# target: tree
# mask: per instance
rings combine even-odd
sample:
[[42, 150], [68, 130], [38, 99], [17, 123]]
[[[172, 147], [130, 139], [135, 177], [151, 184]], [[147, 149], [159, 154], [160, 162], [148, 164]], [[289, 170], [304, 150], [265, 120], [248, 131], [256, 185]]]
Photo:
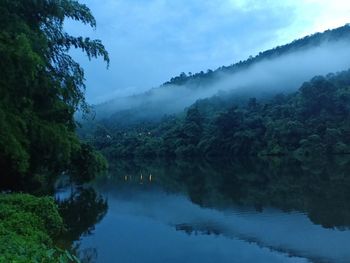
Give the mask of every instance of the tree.
[[203, 119], [197, 107], [191, 107], [187, 112], [186, 116], [185, 121], [182, 128], [184, 133], [186, 137], [187, 143], [196, 145], [198, 143], [201, 136], [203, 130], [202, 123]]
[[86, 53], [89, 58], [102, 57], [109, 64], [109, 55], [100, 41], [81, 37], [74, 37], [65, 32], [63, 28], [64, 20], [68, 18], [79, 21], [92, 27], [96, 27], [96, 22], [88, 7], [74, 0], [1, 0], [0, 5], [0, 70], [0, 165], [3, 176], [11, 176], [18, 175], [31, 177], [48, 173], [60, 172], [69, 168], [72, 157], [79, 154], [81, 145], [75, 133], [76, 123], [74, 119], [74, 114], [77, 110], [88, 111], [88, 106], [85, 100], [84, 70], [69, 54], [70, 48], [77, 48]]

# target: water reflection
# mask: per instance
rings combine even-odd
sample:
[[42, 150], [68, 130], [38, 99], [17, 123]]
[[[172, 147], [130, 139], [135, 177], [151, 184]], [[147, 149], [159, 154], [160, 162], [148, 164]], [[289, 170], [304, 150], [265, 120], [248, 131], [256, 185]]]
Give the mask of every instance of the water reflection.
[[73, 240], [77, 240], [83, 235], [87, 235], [91, 234], [93, 230], [95, 225], [104, 217], [107, 211], [108, 207], [106, 200], [103, 199], [102, 196], [98, 195], [94, 189], [90, 188], [79, 188], [73, 190], [68, 198], [63, 200], [58, 200], [59, 210], [63, 218], [67, 228], [67, 234], [69, 235], [69, 239]]
[[98, 257], [97, 250], [96, 248], [89, 248], [79, 249], [77, 246], [76, 249], [78, 252], [79, 258], [81, 262], [82, 263], [91, 263], [96, 262]]
[[97, 256], [97, 252], [96, 248], [87, 248], [81, 249], [79, 240], [84, 237], [92, 234], [96, 224], [99, 223], [106, 214], [108, 210], [107, 201], [91, 187], [86, 188], [84, 187], [77, 187], [73, 185], [65, 188], [58, 189], [56, 193], [56, 201], [58, 205], [60, 213], [64, 221], [66, 229], [65, 234], [56, 242], [65, 248], [73, 250], [80, 258], [82, 263], [89, 263], [96, 262]]
[[[120, 161], [112, 163], [112, 169], [108, 176], [99, 178], [91, 185], [96, 192], [108, 199], [108, 213], [106, 203], [99, 201], [95, 202], [102, 212], [100, 216], [96, 216], [96, 210], [91, 209], [95, 219], [88, 224], [94, 224], [106, 215], [93, 231], [85, 231], [72, 229], [72, 238], [85, 234], [80, 240], [80, 251], [92, 248], [96, 249], [93, 260], [97, 262], [193, 262], [350, 262], [350, 252], [348, 245], [350, 241], [350, 191], [349, 160], [343, 158], [339, 159], [304, 163], [288, 159], [227, 161], [223, 160], [207, 161], [186, 161], [144, 160]], [[82, 200], [79, 205], [89, 207], [89, 200], [98, 200], [98, 195], [90, 193], [86, 201]], [[86, 208], [81, 219], [73, 222], [73, 226], [79, 228], [83, 217], [87, 217], [91, 208]], [[66, 209], [67, 215], [76, 213], [76, 208], [73, 204], [72, 209]]]
[[[155, 183], [168, 191], [186, 193], [192, 202], [205, 207], [224, 207], [232, 204], [237, 205], [254, 207], [258, 211], [262, 211], [266, 207], [275, 207], [285, 211], [298, 211], [305, 212], [314, 223], [327, 227], [349, 228], [350, 224], [350, 159], [340, 158], [321, 162], [317, 161], [305, 164], [289, 159], [280, 159], [264, 161], [259, 159], [234, 161], [216, 160], [211, 162], [205, 161], [185, 161], [181, 160], [171, 161], [158, 160], [148, 161], [143, 160], [131, 161], [120, 161], [114, 164], [110, 176], [107, 180], [117, 182], [124, 176], [124, 181], [129, 183]], [[100, 184], [106, 183], [102, 178]]]

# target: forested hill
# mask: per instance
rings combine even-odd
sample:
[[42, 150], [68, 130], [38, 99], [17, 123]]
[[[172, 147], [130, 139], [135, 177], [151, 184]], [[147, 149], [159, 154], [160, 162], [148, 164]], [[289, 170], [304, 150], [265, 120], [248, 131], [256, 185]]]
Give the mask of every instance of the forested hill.
[[330, 72], [337, 72], [350, 68], [350, 26], [347, 25], [336, 29], [315, 34], [293, 42], [287, 45], [275, 48], [261, 53], [255, 57], [226, 67], [222, 67], [214, 71], [203, 72], [188, 76], [184, 73], [161, 86], [140, 94], [122, 98], [117, 98], [95, 106], [97, 120], [108, 119], [112, 122], [128, 125], [148, 121], [159, 121], [164, 115], [177, 114], [181, 112], [199, 99], [207, 98], [219, 94], [230, 93], [245, 99], [251, 96], [258, 98], [267, 97], [280, 92], [288, 93], [296, 91], [304, 81], [310, 79], [316, 75], [325, 75]]
[[254, 98], [250, 99], [246, 105], [238, 107], [233, 104], [229, 107], [220, 97], [198, 101], [188, 109], [183, 117], [167, 118], [157, 125], [149, 125], [141, 124], [131, 129], [120, 129], [110, 124], [105, 127], [102, 123], [91, 134], [87, 134], [85, 139], [93, 141], [94, 145], [110, 158], [131, 157], [140, 156], [144, 157], [167, 156], [177, 157], [214, 156], [221, 156], [278, 155], [292, 154], [301, 158], [331, 154], [350, 154], [350, 70], [339, 73], [314, 77], [309, 82], [305, 82], [297, 92], [287, 95], [277, 95], [269, 100], [262, 102]]
[[350, 40], [350, 23], [343, 26], [332, 30], [327, 30], [322, 33], [319, 32], [293, 41], [293, 42], [280, 46], [274, 48], [260, 53], [254, 57], [250, 56], [247, 60], [241, 61], [228, 66], [224, 66], [220, 67], [214, 71], [209, 69], [205, 72], [202, 71], [198, 73], [193, 74], [189, 72], [188, 75], [184, 72], [177, 76], [172, 78], [168, 81], [163, 84], [163, 86], [172, 85], [184, 85], [190, 82], [193, 84], [197, 84], [199, 85], [205, 83], [208, 79], [212, 78], [216, 75], [222, 73], [234, 73], [238, 71], [243, 70], [250, 66], [258, 62], [268, 59], [272, 59], [292, 52], [299, 51], [305, 49], [317, 47], [326, 41], [335, 41]]

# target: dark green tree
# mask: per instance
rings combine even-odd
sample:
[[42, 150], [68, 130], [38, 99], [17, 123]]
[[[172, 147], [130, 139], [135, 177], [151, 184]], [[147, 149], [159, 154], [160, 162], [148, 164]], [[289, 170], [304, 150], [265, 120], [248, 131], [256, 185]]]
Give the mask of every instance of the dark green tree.
[[88, 7], [74, 0], [1, 0], [0, 5], [0, 139], [0, 164], [2, 176], [12, 176], [31, 177], [51, 173], [56, 173], [69, 169], [72, 157], [80, 154], [81, 144], [75, 133], [76, 123], [74, 119], [74, 114], [77, 110], [88, 111], [88, 107], [84, 97], [84, 72], [81, 66], [68, 54], [71, 48], [81, 49], [90, 59], [101, 56], [109, 64], [109, 55], [100, 41], [81, 37], [74, 37], [65, 32], [63, 26], [66, 18], [79, 21], [92, 27], [96, 27], [96, 22]]

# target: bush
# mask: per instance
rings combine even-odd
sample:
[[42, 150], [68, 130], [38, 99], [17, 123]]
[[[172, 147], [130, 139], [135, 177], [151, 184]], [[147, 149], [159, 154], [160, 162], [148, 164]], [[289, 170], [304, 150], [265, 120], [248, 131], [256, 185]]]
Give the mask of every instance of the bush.
[[64, 231], [63, 221], [58, 212], [58, 210], [53, 198], [47, 197], [36, 197], [25, 194], [0, 194], [0, 262], [13, 262], [20, 263], [43, 262], [47, 263], [56, 262], [79, 262], [79, 260], [68, 252], [54, 247], [53, 239]]

